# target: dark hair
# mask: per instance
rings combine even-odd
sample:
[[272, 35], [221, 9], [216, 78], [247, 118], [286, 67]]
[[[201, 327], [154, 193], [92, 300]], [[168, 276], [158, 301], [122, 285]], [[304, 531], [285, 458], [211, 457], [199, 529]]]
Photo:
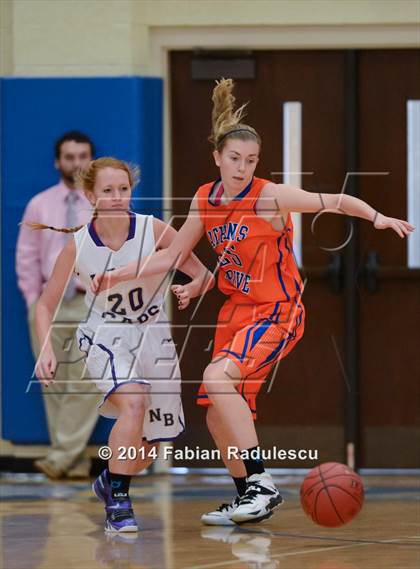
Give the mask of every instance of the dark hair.
[[86, 135], [80, 131], [74, 130], [75, 131], [70, 131], [63, 134], [55, 143], [55, 160], [60, 158], [61, 147], [65, 142], [70, 141], [74, 141], [78, 143], [86, 143], [90, 145], [91, 153], [93, 159], [95, 152], [95, 148], [93, 143], [91, 139]]

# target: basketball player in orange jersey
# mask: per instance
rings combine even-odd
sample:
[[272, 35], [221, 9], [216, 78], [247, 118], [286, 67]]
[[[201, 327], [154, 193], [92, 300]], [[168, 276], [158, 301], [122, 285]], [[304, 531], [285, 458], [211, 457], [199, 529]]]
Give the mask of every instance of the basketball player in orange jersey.
[[[229, 79], [218, 82], [213, 92], [212, 134], [210, 139], [214, 145], [213, 159], [220, 170], [220, 178], [199, 188], [193, 199], [188, 218], [168, 248], [139, 262], [97, 277], [92, 281], [92, 290], [97, 292], [123, 281], [167, 270], [182, 263], [204, 234], [218, 256], [218, 286], [228, 297], [220, 311], [215, 335], [212, 361], [205, 369], [203, 381], [198, 397], [198, 403], [207, 407], [207, 425], [235, 483], [238, 495], [232, 502], [202, 516], [203, 523], [213, 525], [233, 525], [237, 523], [261, 521], [270, 517], [283, 500], [258, 455], [259, 444], [253, 421], [256, 416], [256, 396], [271, 367], [290, 352], [303, 335], [305, 311], [301, 301], [302, 283], [294, 258], [292, 249], [293, 229], [290, 212], [317, 212], [324, 209], [334, 213], [354, 216], [371, 221], [376, 229], [392, 228], [401, 238], [415, 230], [409, 223], [382, 215], [360, 199], [343, 194], [318, 194], [254, 177], [262, 142], [254, 128], [241, 122], [244, 115], [244, 106], [234, 111], [233, 82]], [[181, 309], [188, 305], [191, 294], [188, 285], [173, 287]], [[229, 458], [227, 447], [237, 447], [242, 453], [240, 458]]]

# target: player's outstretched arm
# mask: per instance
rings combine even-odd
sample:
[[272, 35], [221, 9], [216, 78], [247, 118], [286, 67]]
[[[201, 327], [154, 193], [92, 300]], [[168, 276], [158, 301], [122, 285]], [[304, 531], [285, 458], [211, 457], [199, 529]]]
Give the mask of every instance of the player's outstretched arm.
[[[215, 279], [213, 275], [201, 262], [195, 254], [191, 252], [186, 261], [178, 268], [193, 279], [185, 285], [172, 285], [171, 290], [178, 296], [178, 305], [180, 309], [186, 308], [192, 298], [203, 295], [215, 286]], [[168, 248], [177, 235], [177, 231], [175, 229], [159, 219], [154, 219], [154, 228], [156, 247]]]
[[36, 364], [35, 373], [39, 380], [46, 386], [52, 382], [56, 367], [56, 360], [51, 341], [51, 328], [54, 315], [68, 281], [74, 269], [75, 257], [75, 244], [72, 238], [66, 245], [58, 257], [52, 274], [40, 298], [37, 303], [35, 313], [35, 321], [36, 331], [41, 351]]
[[266, 184], [261, 195], [261, 203], [260, 207], [266, 217], [273, 214], [273, 218], [279, 216], [285, 216], [290, 212], [313, 213], [322, 211], [353, 216], [371, 221], [376, 229], [392, 229], [402, 238], [411, 233], [415, 228], [407, 221], [385, 216], [377, 211], [361, 199], [344, 194], [331, 194], [307, 192], [301, 189], [281, 184]]
[[111, 288], [121, 282], [159, 274], [166, 273], [171, 270], [179, 268], [183, 265], [202, 236], [204, 232], [203, 226], [195, 207], [193, 200], [189, 215], [183, 225], [170, 243], [168, 248], [158, 251], [146, 257], [139, 262], [136, 261], [128, 264], [124, 267], [102, 274], [96, 275], [92, 281], [91, 286], [91, 290], [95, 294], [107, 289]]

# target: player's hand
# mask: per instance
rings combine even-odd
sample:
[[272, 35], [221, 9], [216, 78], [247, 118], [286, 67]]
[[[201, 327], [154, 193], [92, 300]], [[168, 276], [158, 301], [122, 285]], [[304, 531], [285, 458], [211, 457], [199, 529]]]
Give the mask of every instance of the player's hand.
[[403, 238], [411, 233], [416, 229], [416, 228], [406, 221], [394, 218], [384, 216], [378, 212], [375, 216], [374, 223], [374, 227], [377, 229], [385, 229], [389, 228], [394, 230], [401, 238]]
[[35, 369], [35, 373], [37, 377], [46, 388], [49, 384], [53, 382], [54, 375], [56, 370], [57, 364], [56, 358], [52, 348], [45, 347], [42, 351], [37, 361]]
[[172, 292], [177, 296], [178, 302], [178, 310], [184, 310], [190, 303], [191, 298], [189, 289], [188, 285], [172, 285], [171, 288]]
[[96, 295], [105, 290], [107, 290], [118, 284], [117, 276], [115, 271], [109, 271], [104, 273], [96, 274], [92, 280], [90, 286], [92, 293]]

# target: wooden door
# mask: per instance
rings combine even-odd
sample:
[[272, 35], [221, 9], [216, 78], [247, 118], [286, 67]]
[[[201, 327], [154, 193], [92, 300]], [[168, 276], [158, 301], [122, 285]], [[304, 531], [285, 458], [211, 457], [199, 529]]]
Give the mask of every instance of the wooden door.
[[[407, 269], [407, 244], [390, 231], [384, 232], [375, 231], [370, 224], [361, 224], [361, 262], [365, 277], [359, 281], [360, 301], [360, 416], [361, 444], [360, 465], [365, 467], [420, 468], [420, 269]], [[360, 176], [358, 194], [385, 215], [406, 219], [407, 215], [407, 100], [420, 100], [420, 50], [375, 51], [362, 51], [359, 55], [359, 163], [361, 172], [377, 172], [386, 174]]]

